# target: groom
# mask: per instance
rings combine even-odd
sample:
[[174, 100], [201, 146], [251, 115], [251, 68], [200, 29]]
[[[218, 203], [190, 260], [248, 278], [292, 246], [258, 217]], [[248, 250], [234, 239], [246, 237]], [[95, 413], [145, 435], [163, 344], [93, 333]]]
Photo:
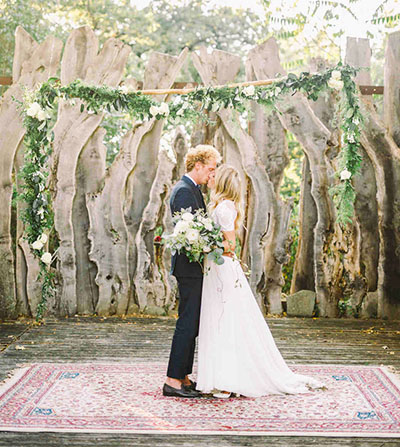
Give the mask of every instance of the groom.
[[[196, 383], [191, 381], [188, 376], [192, 373], [195, 347], [195, 340], [198, 334], [203, 277], [202, 267], [196, 262], [192, 262], [183, 254], [176, 254], [172, 256], [170, 273], [176, 277], [178, 283], [179, 299], [178, 317], [172, 343], [166, 381], [163, 388], [163, 395], [187, 398], [198, 397], [202, 394], [195, 389]], [[171, 195], [170, 202], [171, 214], [190, 207], [193, 214], [197, 209], [202, 208], [207, 211], [200, 188], [200, 184], [207, 184], [210, 176], [215, 170], [217, 164], [221, 158], [220, 154], [214, 147], [207, 145], [199, 145], [189, 150], [185, 158], [186, 173], [173, 189]]]

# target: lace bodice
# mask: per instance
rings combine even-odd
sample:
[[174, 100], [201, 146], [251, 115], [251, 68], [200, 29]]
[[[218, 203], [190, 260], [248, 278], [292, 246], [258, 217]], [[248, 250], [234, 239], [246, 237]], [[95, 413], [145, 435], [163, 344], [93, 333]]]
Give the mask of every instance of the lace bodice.
[[224, 200], [217, 205], [217, 206], [212, 212], [211, 216], [214, 221], [221, 226], [222, 231], [233, 231], [235, 227], [234, 228], [234, 223], [237, 216], [237, 211], [234, 202], [230, 200]]

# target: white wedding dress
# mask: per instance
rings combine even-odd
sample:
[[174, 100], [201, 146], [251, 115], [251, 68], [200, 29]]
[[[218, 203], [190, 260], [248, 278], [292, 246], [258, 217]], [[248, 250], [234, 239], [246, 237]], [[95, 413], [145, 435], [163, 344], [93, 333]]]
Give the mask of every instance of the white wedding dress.
[[[277, 348], [269, 328], [257, 303], [239, 262], [224, 255], [224, 262], [221, 266], [207, 260], [205, 262], [198, 342], [198, 360], [197, 389], [205, 393], [222, 390], [240, 394], [244, 396], [255, 397], [270, 394], [310, 392], [310, 388], [318, 388], [324, 385], [310, 377], [296, 374], [291, 371]], [[233, 231], [237, 212], [233, 201], [225, 200], [218, 204], [211, 216], [214, 221], [220, 225], [223, 231]]]

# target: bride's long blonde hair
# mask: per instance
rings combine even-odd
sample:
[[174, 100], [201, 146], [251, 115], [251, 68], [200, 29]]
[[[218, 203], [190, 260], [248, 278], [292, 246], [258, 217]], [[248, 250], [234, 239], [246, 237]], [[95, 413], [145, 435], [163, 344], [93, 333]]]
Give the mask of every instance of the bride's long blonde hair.
[[224, 200], [232, 200], [234, 203], [238, 214], [235, 220], [235, 231], [238, 231], [239, 228], [243, 219], [242, 199], [240, 177], [239, 172], [233, 167], [229, 165], [220, 165], [215, 171], [215, 186], [210, 195], [209, 209], [210, 213], [216, 208], [216, 206]]

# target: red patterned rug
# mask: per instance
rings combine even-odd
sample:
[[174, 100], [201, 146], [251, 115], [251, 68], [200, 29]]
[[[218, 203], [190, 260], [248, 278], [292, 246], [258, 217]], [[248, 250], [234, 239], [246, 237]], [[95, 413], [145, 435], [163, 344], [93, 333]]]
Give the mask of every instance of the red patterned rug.
[[162, 396], [161, 387], [164, 382], [166, 363], [108, 363], [68, 363], [62, 364], [38, 363], [19, 370], [0, 389], [0, 431], [27, 431], [134, 433], [263, 435], [400, 437], [400, 387], [395, 377], [382, 367], [358, 366], [316, 365], [291, 367], [295, 372], [313, 376], [326, 383], [328, 390], [319, 390], [300, 395], [274, 395], [257, 398], [245, 398], [217, 399], [213, 398], [183, 399]]

